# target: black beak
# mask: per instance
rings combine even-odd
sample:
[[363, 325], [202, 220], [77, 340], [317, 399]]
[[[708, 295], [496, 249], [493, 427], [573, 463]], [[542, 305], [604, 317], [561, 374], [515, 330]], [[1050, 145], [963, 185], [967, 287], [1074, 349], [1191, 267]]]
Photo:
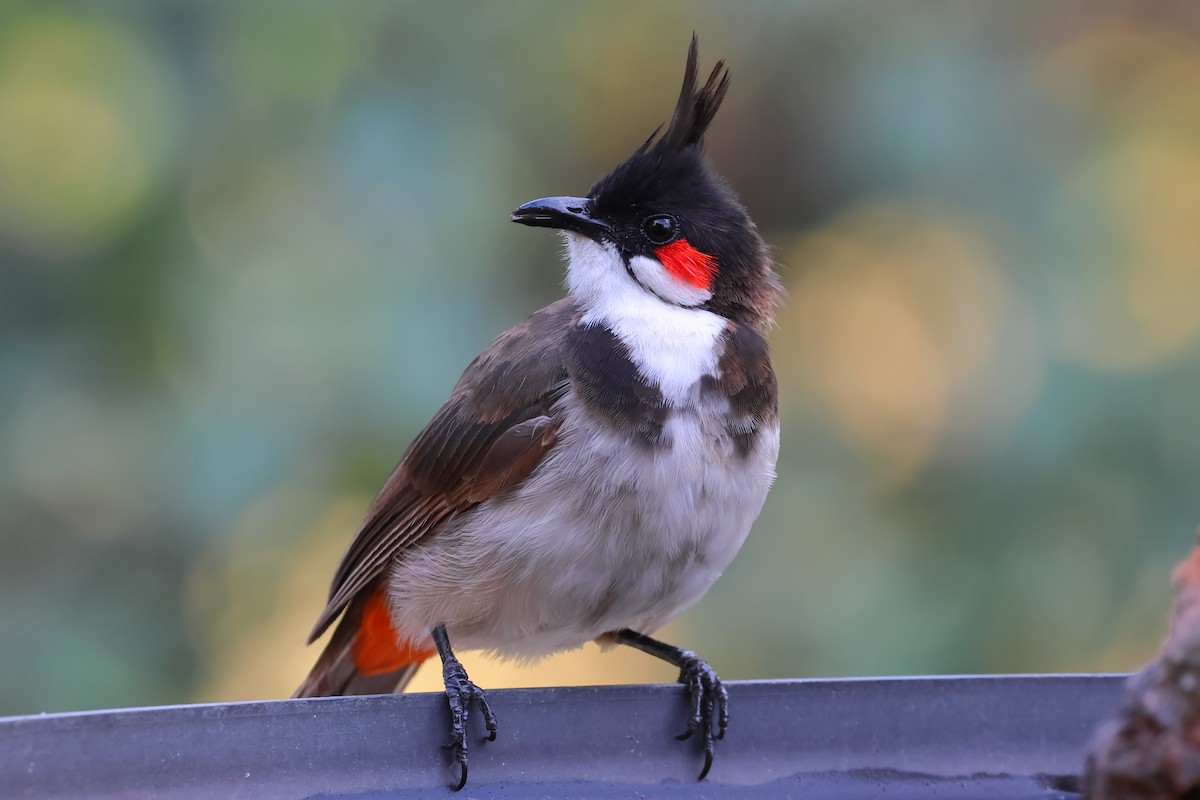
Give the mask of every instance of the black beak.
[[591, 215], [591, 202], [588, 198], [568, 197], [550, 197], [531, 201], [519, 207], [511, 216], [512, 221], [535, 227], [545, 227], [576, 232], [592, 239], [596, 239], [609, 231], [609, 226]]

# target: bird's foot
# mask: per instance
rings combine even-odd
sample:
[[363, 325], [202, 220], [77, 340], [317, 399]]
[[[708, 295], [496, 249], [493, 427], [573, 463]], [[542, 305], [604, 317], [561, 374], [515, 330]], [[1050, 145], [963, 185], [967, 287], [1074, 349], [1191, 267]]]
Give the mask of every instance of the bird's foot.
[[702, 736], [705, 758], [698, 780], [704, 780], [712, 765], [715, 740], [723, 739], [728, 725], [728, 697], [727, 692], [715, 670], [691, 651], [683, 651], [681, 655], [679, 682], [687, 687], [691, 704], [691, 710], [686, 731], [678, 736], [678, 740], [686, 740], [698, 733]]
[[443, 674], [446, 694], [451, 712], [451, 740], [443, 748], [454, 750], [455, 761], [460, 765], [460, 778], [454, 790], [461, 790], [467, 782], [468, 763], [467, 725], [471, 703], [477, 703], [483, 716], [488, 734], [487, 741], [495, 741], [498, 723], [486, 700], [484, 691], [471, 682], [465, 670], [457, 658], [451, 657], [443, 662]]

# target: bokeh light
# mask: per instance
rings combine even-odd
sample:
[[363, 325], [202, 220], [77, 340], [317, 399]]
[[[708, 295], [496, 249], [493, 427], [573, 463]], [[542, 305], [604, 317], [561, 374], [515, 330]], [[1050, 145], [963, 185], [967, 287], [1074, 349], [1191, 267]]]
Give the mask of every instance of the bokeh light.
[[0, 32], [0, 158], [0, 227], [8, 238], [44, 256], [78, 256], [118, 234], [150, 197], [170, 157], [179, 120], [170, 66], [136, 29], [93, 19], [74, 19], [65, 15], [32, 13]]

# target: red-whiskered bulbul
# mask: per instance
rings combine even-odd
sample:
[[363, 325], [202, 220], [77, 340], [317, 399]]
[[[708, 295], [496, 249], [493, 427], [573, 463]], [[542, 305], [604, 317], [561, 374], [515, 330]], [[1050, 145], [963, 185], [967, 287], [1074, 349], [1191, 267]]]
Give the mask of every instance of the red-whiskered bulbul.
[[760, 511], [773, 478], [779, 443], [776, 383], [764, 335], [780, 290], [767, 247], [733, 192], [705, 161], [701, 141], [729, 86], [722, 61], [697, 91], [697, 42], [693, 37], [673, 119], [581, 197], [553, 197], [525, 203], [511, 217], [520, 224], [558, 229], [566, 241], [568, 295], [500, 335], [467, 367], [448, 400], [408, 450], [374, 501], [334, 576], [328, 603], [308, 639], [311, 644], [341, 615], [341, 621], [296, 697], [399, 692], [426, 658], [439, 654], [452, 717], [451, 744], [461, 769], [457, 788], [467, 783], [467, 712], [476, 703], [494, 740], [496, 719], [450, 647], [480, 649], [525, 659], [579, 647], [589, 641], [629, 645], [678, 666], [692, 707], [683, 738], [698, 733], [704, 748], [703, 780], [728, 721], [726, 692], [714, 670], [695, 654], [646, 636], [699, 600], [735, 556]]

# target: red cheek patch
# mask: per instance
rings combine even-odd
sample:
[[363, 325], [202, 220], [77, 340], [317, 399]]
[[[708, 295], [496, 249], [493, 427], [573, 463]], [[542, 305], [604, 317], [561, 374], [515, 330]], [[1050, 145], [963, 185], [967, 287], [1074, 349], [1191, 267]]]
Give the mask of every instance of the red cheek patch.
[[692, 247], [686, 240], [681, 238], [667, 245], [655, 249], [655, 255], [673, 278], [689, 285], [706, 290], [711, 289], [712, 282], [717, 272], [717, 262], [715, 258]]

